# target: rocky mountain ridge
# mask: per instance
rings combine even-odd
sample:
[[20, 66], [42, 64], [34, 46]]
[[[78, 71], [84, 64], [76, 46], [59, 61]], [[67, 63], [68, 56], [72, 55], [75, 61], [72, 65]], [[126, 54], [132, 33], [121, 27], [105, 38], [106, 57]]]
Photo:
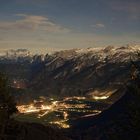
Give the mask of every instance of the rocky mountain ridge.
[[[132, 46], [128, 45], [124, 47], [117, 47], [109, 46], [105, 48], [97, 48], [77, 49], [65, 50], [53, 53], [54, 54], [38, 55], [31, 56], [27, 50], [17, 50], [17, 54], [21, 54], [22, 54], [22, 58], [18, 55], [14, 59], [12, 58], [7, 60], [7, 58], [3, 59], [0, 59], [0, 70], [5, 72], [13, 78], [10, 79], [24, 79], [29, 82], [27, 87], [33, 92], [35, 96], [45, 95], [43, 96], [55, 96], [59, 97], [68, 96], [81, 96], [90, 95], [96, 93], [109, 93], [106, 91], [114, 91], [118, 89], [130, 78], [129, 74], [131, 70], [131, 60], [137, 61], [137, 54], [140, 50], [140, 46], [138, 45]], [[27, 55], [23, 55], [24, 53]]]
[[117, 89], [125, 83], [130, 77], [128, 76], [130, 72], [130, 63], [132, 58], [135, 62], [137, 59], [136, 55], [139, 51], [139, 47], [129, 47], [131, 46], [117, 48], [110, 46], [106, 48], [100, 48], [76, 49], [57, 52], [51, 55], [46, 55], [46, 56], [43, 62], [39, 63], [35, 63], [34, 67], [40, 67], [40, 69], [36, 72], [31, 72], [36, 74], [32, 76], [32, 81], [30, 86], [37, 91], [37, 90], [41, 90], [42, 94], [46, 94], [46, 95], [50, 93], [54, 95], [64, 96], [71, 95], [69, 96], [78, 95], [84, 95], [87, 93], [100, 90], [113, 90]]

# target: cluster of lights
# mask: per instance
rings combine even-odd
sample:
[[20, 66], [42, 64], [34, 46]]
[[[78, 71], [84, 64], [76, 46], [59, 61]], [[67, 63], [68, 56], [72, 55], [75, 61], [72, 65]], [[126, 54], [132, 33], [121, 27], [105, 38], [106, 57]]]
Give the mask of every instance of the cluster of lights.
[[63, 100], [66, 101], [75, 99], [80, 100], [85, 100], [86, 98], [87, 97], [82, 97], [75, 96], [71, 97], [67, 97]]
[[54, 111], [57, 105], [57, 101], [53, 101], [51, 105], [46, 105], [42, 104], [38, 107], [39, 106], [35, 106], [35, 104], [31, 103], [33, 104], [27, 105], [23, 105], [17, 106], [17, 108], [19, 112], [24, 114], [35, 113], [39, 113], [37, 117], [38, 118], [40, 118], [44, 116], [50, 112]]
[[93, 99], [98, 100], [104, 100], [109, 98], [111, 96], [93, 96]]
[[17, 106], [18, 111], [21, 113], [26, 113], [24, 114], [29, 113], [33, 113], [47, 110], [51, 110], [51, 106], [40, 105], [42, 106], [38, 108], [36, 107], [32, 104], [28, 105], [23, 105]]
[[62, 121], [58, 121], [50, 122], [50, 124], [55, 124], [61, 127], [62, 128], [70, 128], [70, 125], [66, 124], [66, 121], [68, 120], [60, 120]]
[[[65, 123], [68, 121], [69, 113], [68, 115], [67, 111], [74, 112], [85, 112], [90, 113], [90, 115], [95, 115], [101, 113], [101, 111], [97, 110], [91, 110], [85, 109], [90, 107], [85, 104], [68, 104], [64, 102], [66, 101], [70, 101], [74, 99], [79, 100], [83, 100], [87, 98], [83, 97], [68, 97], [66, 98], [65, 98], [61, 101], [57, 101], [51, 100], [50, 104], [48, 105], [45, 104], [46, 99], [45, 101], [44, 99], [40, 101], [33, 101], [35, 102], [28, 105], [21, 105], [17, 106], [18, 109], [20, 113], [26, 114], [33, 113], [37, 113], [37, 118], [41, 118], [51, 112], [56, 111], [61, 112], [63, 115], [63, 119], [62, 119], [58, 121], [53, 121], [49, 123], [51, 124], [56, 124], [63, 128], [67, 128], [71, 127], [67, 124]], [[88, 115], [86, 115], [82, 117], [87, 117]]]

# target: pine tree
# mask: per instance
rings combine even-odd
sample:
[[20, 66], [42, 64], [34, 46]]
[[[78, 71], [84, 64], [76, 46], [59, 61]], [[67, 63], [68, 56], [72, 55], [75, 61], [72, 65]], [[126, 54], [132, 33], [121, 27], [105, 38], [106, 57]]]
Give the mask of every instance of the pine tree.
[[11, 91], [9, 84], [8, 86], [8, 80], [5, 75], [4, 75], [0, 73], [0, 135], [3, 137], [5, 129], [6, 126], [10, 118], [13, 114], [17, 112], [16, 103], [15, 103], [13, 98], [10, 94], [10, 90]]

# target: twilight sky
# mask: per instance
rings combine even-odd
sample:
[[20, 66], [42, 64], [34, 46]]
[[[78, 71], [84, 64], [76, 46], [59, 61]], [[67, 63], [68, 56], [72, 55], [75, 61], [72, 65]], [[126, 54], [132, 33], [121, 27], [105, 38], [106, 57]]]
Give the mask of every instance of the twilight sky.
[[122, 45], [130, 43], [140, 43], [140, 0], [0, 0], [0, 49], [19, 48], [28, 48], [34, 51], [50, 51], [62, 49], [77, 48], [111, 45]]

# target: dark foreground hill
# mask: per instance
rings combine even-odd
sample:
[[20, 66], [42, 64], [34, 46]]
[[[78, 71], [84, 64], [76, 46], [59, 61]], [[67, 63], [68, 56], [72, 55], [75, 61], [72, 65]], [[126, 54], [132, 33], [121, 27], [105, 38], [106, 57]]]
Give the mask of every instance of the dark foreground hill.
[[[70, 139], [63, 135], [63, 134], [59, 129], [53, 128], [49, 126], [45, 126], [40, 124], [30, 123], [25, 123], [25, 122], [23, 123], [15, 121], [11, 121], [5, 126], [4, 133], [2, 134], [0, 134], [0, 140], [70, 140]], [[1, 131], [1, 126], [0, 129]]]
[[114, 104], [108, 109], [103, 112], [99, 115], [80, 119], [73, 122], [73, 127], [70, 133], [74, 133], [74, 139], [79, 140], [127, 140], [139, 140], [140, 138], [139, 132], [140, 130], [140, 86], [139, 84], [140, 80], [136, 81], [131, 81], [128, 86], [123, 97]]

